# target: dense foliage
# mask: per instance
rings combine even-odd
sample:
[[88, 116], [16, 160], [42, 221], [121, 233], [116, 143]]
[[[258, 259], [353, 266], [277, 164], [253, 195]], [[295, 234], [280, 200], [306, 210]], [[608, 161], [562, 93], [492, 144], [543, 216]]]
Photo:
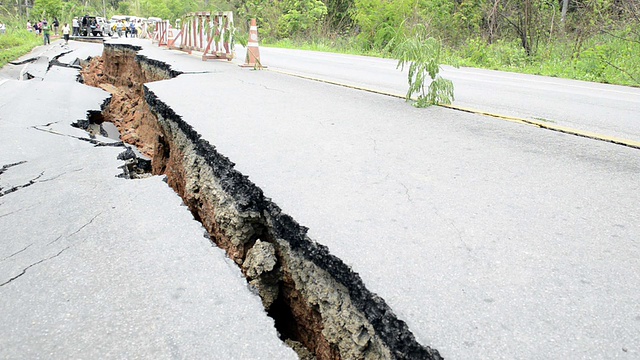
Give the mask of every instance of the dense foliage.
[[236, 27], [246, 31], [246, 20], [251, 17], [257, 17], [262, 40], [269, 43], [324, 44], [331, 48], [393, 57], [398, 36], [413, 37], [415, 25], [424, 26], [429, 36], [442, 42], [449, 62], [467, 65], [571, 77], [596, 81], [640, 85], [640, 0], [82, 0], [11, 0], [0, 6], [0, 20], [8, 18], [26, 19], [27, 9], [31, 19], [56, 16], [64, 22], [84, 13], [110, 16], [116, 14], [160, 17], [173, 20], [190, 11], [215, 10], [231, 10], [235, 13]]

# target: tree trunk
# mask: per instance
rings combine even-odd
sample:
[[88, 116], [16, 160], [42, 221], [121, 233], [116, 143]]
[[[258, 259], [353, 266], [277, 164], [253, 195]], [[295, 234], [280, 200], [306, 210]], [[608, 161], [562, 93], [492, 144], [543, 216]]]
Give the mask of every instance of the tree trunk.
[[563, 0], [561, 16], [561, 22], [563, 22], [564, 23], [566, 19], [566, 15], [568, 7], [569, 0]]
[[522, 40], [523, 46], [528, 56], [531, 56], [533, 53], [533, 47], [535, 32], [533, 25], [533, 15], [532, 0], [525, 0], [523, 6], [523, 25]]
[[499, 10], [499, 6], [500, 0], [495, 0], [493, 6], [489, 15], [488, 24], [489, 22], [489, 44], [492, 44], [494, 42], [497, 35]]

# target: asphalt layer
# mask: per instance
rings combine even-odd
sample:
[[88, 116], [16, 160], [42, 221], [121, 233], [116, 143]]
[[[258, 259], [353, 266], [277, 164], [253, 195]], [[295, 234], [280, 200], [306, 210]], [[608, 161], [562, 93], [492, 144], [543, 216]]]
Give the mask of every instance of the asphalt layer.
[[[121, 179], [123, 162], [117, 157], [126, 150], [117, 140], [100, 137], [91, 140], [86, 132], [70, 125], [86, 118], [88, 110], [99, 110], [108, 93], [76, 82], [77, 70], [59, 66], [44, 71], [40, 60], [25, 68], [12, 66], [2, 70], [4, 77], [39, 70], [45, 78], [26, 81], [0, 79], [0, 265], [0, 325], [0, 359], [141, 358], [295, 359], [295, 353], [281, 342], [257, 295], [251, 292], [237, 267], [204, 236], [205, 231], [161, 177], [133, 180]], [[37, 50], [29, 56], [51, 59], [64, 51], [58, 43]], [[93, 53], [85, 45], [72, 42], [79, 55], [101, 55], [101, 46]], [[74, 59], [68, 54], [62, 60], [73, 63]]]
[[[383, 297], [421, 343], [438, 349], [445, 359], [636, 358], [640, 355], [640, 249], [638, 245], [640, 230], [640, 153], [634, 149], [441, 108], [415, 109], [402, 100], [271, 72], [242, 69], [225, 61], [202, 62], [199, 58], [137, 42], [144, 57], [169, 64], [184, 74], [172, 80], [147, 84], [148, 88], [264, 192], [285, 213], [309, 229], [308, 235], [359, 273], [368, 289]], [[256, 298], [244, 296], [249, 292], [236, 269], [226, 263], [222, 254], [201, 241], [202, 229], [159, 178], [137, 181], [117, 180], [117, 150], [55, 133], [86, 137], [79, 129], [67, 129], [66, 124], [82, 118], [86, 110], [100, 108], [104, 92], [43, 81], [0, 83], [0, 143], [1, 191], [21, 186], [0, 198], [0, 228], [11, 246], [3, 253], [0, 294], [5, 305], [0, 346], [3, 357], [35, 357], [50, 353], [68, 357], [174, 356], [198, 357], [214, 353], [227, 358], [278, 358], [292, 355], [278, 341]]]
[[632, 358], [638, 356], [639, 309], [636, 300], [640, 291], [638, 240], [640, 217], [638, 209], [640, 154], [634, 149], [442, 108], [414, 109], [402, 100], [266, 71], [243, 70], [217, 62], [210, 62], [214, 73], [183, 75], [171, 81], [149, 84], [149, 88], [209, 142], [226, 156], [287, 214], [309, 229], [308, 236], [322, 244], [361, 275], [368, 288], [383, 297], [400, 318], [406, 321], [420, 342], [438, 349], [444, 358]]
[[[453, 81], [455, 88], [454, 106], [478, 112], [496, 115], [501, 118], [522, 118], [542, 126], [562, 131], [585, 132], [590, 136], [606, 139], [612, 137], [621, 142], [628, 142], [640, 148], [640, 123], [637, 115], [640, 111], [640, 89], [636, 88], [530, 75], [469, 68], [456, 68], [444, 66], [440, 75]], [[404, 98], [407, 88], [407, 67], [401, 72], [395, 60], [358, 56], [262, 47], [260, 60], [272, 70], [361, 88]]]

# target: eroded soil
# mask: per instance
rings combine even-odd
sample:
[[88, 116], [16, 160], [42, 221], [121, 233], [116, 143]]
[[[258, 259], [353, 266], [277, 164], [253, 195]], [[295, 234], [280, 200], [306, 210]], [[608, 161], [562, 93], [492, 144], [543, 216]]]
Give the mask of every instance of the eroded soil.
[[82, 78], [87, 85], [99, 87], [112, 94], [112, 98], [104, 103], [102, 111], [103, 119], [114, 123], [120, 131], [122, 140], [135, 146], [152, 159], [152, 174], [166, 176], [167, 182], [181, 197], [196, 219], [202, 223], [214, 243], [225, 250], [229, 258], [239, 265], [250, 286], [258, 292], [267, 313], [273, 318], [283, 341], [296, 350], [302, 359], [442, 359], [437, 351], [419, 344], [402, 320], [397, 319], [384, 300], [367, 290], [359, 276], [340, 260], [329, 253], [327, 248], [308, 238], [304, 227], [282, 212], [278, 206], [265, 197], [259, 188], [236, 170], [233, 163], [202, 138], [169, 107], [143, 85], [148, 82], [167, 79], [180, 75], [165, 64], [139, 56], [135, 46], [105, 44], [103, 56], [92, 59], [82, 71]]

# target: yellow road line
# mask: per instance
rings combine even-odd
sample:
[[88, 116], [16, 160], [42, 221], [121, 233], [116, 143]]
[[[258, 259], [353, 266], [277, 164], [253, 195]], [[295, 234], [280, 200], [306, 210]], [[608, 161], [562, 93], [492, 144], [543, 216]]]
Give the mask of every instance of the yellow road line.
[[270, 68], [266, 70], [273, 72], [291, 76], [309, 80], [335, 85], [352, 89], [365, 91], [377, 94], [404, 99], [406, 99], [404, 95], [395, 94], [373, 89], [354, 85], [347, 84], [335, 81], [328, 80], [295, 73], [288, 72], [280, 70]]
[[478, 114], [492, 117], [509, 121], [521, 123], [536, 126], [540, 128], [577, 136], [598, 140], [640, 149], [640, 142], [610, 136], [592, 132], [566, 127], [538, 121], [515, 117], [490, 113], [477, 110], [464, 108], [453, 105], [440, 105], [440, 106], [456, 110]]
[[[631, 140], [614, 137], [597, 133], [586, 131], [576, 129], [518, 117], [497, 114], [475, 109], [466, 108], [455, 105], [441, 104], [439, 106], [454, 110], [475, 114], [491, 117], [507, 121], [534, 126], [544, 129], [563, 133], [621, 145], [633, 148], [640, 149], [640, 142]], [[269, 69], [268, 71], [310, 80], [344, 87], [373, 93], [402, 99], [406, 99], [404, 95], [395, 94], [387, 92], [359, 86], [346, 84], [338, 82], [279, 70]]]
[[508, 116], [491, 113], [474, 109], [461, 107], [456, 105], [446, 104], [440, 104], [439, 106], [459, 111], [491, 117], [497, 118], [499, 119], [517, 123], [536, 126], [541, 127], [537, 122], [530, 121], [526, 119], [522, 118]]

